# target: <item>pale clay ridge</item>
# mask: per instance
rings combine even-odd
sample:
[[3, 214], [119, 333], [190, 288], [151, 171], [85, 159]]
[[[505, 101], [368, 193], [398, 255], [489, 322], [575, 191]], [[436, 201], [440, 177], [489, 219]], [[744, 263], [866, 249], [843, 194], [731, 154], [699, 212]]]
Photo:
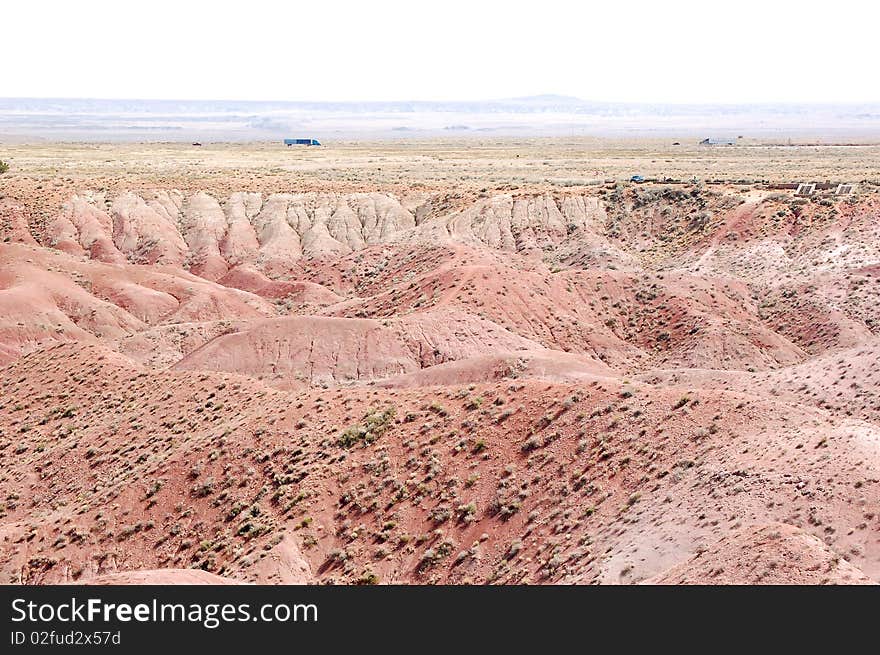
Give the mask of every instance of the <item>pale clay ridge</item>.
[[446, 215], [418, 220], [419, 203], [382, 193], [324, 194], [273, 194], [265, 197], [258, 193], [238, 192], [223, 201], [203, 192], [187, 194], [174, 190], [159, 190], [147, 193], [124, 192], [111, 200], [100, 194], [74, 195], [47, 228], [48, 245], [109, 263], [168, 264], [182, 266], [207, 279], [217, 280], [238, 264], [252, 264], [276, 273], [286, 271], [298, 259], [344, 255], [375, 244], [398, 242], [409, 243], [468, 242], [510, 252], [538, 250], [561, 243], [572, 231], [590, 235], [600, 251], [619, 252], [604, 239], [605, 210], [597, 198], [573, 195], [555, 198], [549, 194], [525, 197], [502, 195], [482, 199]]
[[415, 372], [444, 362], [464, 360], [488, 353], [522, 351], [542, 353], [546, 350], [540, 344], [514, 334], [490, 321], [454, 311], [436, 311], [383, 321], [364, 319], [300, 316], [266, 319], [255, 321], [214, 338], [173, 365], [176, 369], [228, 371], [313, 384], [354, 383]]

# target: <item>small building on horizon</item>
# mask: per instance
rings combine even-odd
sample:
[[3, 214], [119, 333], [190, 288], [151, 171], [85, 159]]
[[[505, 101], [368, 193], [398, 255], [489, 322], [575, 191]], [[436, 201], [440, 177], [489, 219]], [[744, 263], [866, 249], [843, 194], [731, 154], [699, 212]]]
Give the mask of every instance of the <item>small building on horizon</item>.
[[799, 183], [797, 189], [795, 193], [796, 196], [812, 196], [816, 191], [816, 183]]
[[732, 138], [725, 138], [709, 137], [704, 139], [700, 143], [700, 145], [736, 145], [736, 139], [731, 137]]

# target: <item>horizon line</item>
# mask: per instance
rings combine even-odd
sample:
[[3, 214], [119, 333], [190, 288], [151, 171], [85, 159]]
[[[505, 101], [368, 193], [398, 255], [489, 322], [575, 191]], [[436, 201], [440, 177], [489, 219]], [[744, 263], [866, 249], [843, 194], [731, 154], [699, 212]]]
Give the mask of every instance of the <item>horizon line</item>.
[[353, 99], [339, 100], [317, 99], [253, 99], [231, 98], [139, 97], [34, 95], [14, 96], [0, 95], [0, 101], [32, 100], [55, 101], [75, 101], [180, 102], [282, 104], [471, 104], [513, 103], [544, 100], [549, 104], [556, 102], [564, 102], [574, 106], [581, 105], [692, 107], [727, 106], [756, 106], [841, 107], [845, 106], [880, 105], [880, 99], [872, 100], [821, 101], [795, 100], [694, 101], [634, 100], [612, 100], [586, 99], [576, 96], [561, 94], [546, 93], [540, 94], [482, 99]]

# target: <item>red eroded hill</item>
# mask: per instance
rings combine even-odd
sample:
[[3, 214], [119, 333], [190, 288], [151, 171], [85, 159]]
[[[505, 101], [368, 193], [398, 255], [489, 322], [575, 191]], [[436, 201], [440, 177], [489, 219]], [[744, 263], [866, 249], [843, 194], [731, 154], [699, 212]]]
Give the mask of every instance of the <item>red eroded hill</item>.
[[[864, 517], [877, 500], [876, 465], [870, 457], [878, 429], [859, 434], [814, 410], [780, 409], [774, 402], [726, 392], [706, 392], [623, 383], [610, 377], [574, 385], [531, 380], [379, 391], [357, 387], [315, 392], [278, 392], [240, 375], [186, 371], [152, 374], [94, 346], [63, 345], [24, 357], [3, 371], [4, 441], [0, 450], [6, 476], [5, 534], [0, 561], [9, 580], [54, 582], [134, 569], [195, 567], [243, 581], [355, 581], [372, 574], [387, 582], [629, 582], [651, 578], [700, 552], [711, 558], [712, 544], [732, 529], [776, 519], [815, 535], [869, 575], [877, 575], [877, 519]], [[40, 389], [29, 381], [40, 371]]]
[[616, 186], [583, 192], [450, 194], [209, 192], [160, 189], [117, 192], [80, 191], [46, 217], [19, 200], [0, 199], [0, 573], [11, 583], [579, 583], [859, 583], [880, 581], [880, 420], [877, 409], [880, 205], [870, 191], [848, 200], [687, 185]]

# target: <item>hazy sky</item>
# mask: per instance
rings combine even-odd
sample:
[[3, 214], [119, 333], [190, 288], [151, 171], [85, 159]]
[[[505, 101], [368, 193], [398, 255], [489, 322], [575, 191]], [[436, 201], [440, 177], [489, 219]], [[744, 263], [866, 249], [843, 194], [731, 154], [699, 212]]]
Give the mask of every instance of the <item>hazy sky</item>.
[[385, 0], [291, 2], [247, 0], [233, 2], [61, 0], [57, 1], [4, 2], [0, 96], [284, 100], [475, 100], [552, 93], [597, 100], [667, 102], [880, 101], [878, 67], [880, 10], [875, 2], [840, 0], [829, 2], [750, 0], [722, 3], [705, 0], [605, 0], [600, 3], [548, 0], [492, 2], [476, 0], [397, 1]]

